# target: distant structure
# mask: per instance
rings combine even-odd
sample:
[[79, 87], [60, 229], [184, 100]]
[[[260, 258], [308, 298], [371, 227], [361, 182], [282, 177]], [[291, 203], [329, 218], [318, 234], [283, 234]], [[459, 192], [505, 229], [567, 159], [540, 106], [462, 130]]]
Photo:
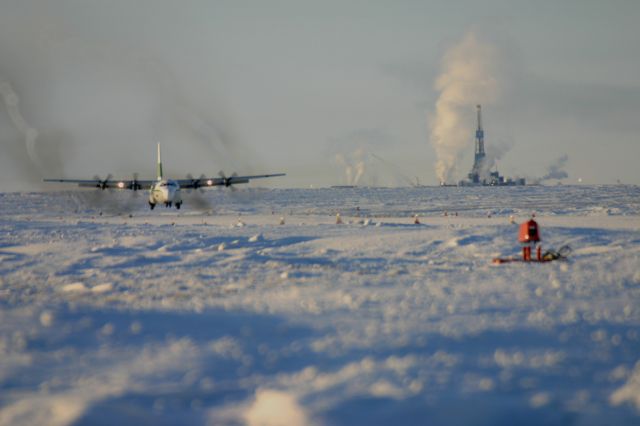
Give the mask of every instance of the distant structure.
[[481, 105], [477, 104], [477, 126], [475, 142], [475, 148], [474, 163], [471, 171], [468, 175], [469, 181], [474, 184], [481, 184], [481, 177], [483, 173], [485, 160], [484, 139], [484, 133], [482, 127]]
[[459, 186], [499, 186], [526, 185], [525, 178], [519, 178], [513, 179], [509, 178], [505, 179], [497, 170], [493, 171], [489, 170], [490, 166], [486, 162], [486, 156], [484, 144], [484, 131], [482, 125], [481, 105], [477, 104], [477, 127], [475, 135], [475, 147], [474, 162], [471, 171], [467, 176], [468, 180], [459, 181]]

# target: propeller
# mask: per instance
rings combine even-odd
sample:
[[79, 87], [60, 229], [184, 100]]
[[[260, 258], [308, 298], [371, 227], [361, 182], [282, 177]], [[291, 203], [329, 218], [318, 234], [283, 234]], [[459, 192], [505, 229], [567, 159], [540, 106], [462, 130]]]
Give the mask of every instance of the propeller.
[[112, 179], [112, 174], [108, 174], [106, 178], [103, 180], [102, 181], [98, 175], [94, 175], [94, 179], [99, 182], [98, 183], [97, 187], [103, 190], [107, 189], [109, 181]]
[[133, 176], [133, 178], [129, 185], [128, 189], [130, 189], [136, 192], [141, 189], [142, 189], [142, 186], [139, 184], [138, 179], [139, 176], [138, 173], [134, 173]]
[[142, 189], [142, 185], [139, 183], [138, 178], [139, 176], [137, 172], [133, 174], [133, 178], [128, 187], [128, 189], [134, 190], [133, 191], [133, 195], [131, 196], [135, 199], [139, 198], [139, 192], [137, 191]]
[[203, 173], [199, 176], [198, 181], [198, 188], [201, 188], [198, 190], [202, 193], [204, 193], [204, 191], [201, 187], [206, 185], [206, 175]]
[[191, 206], [197, 210], [206, 211], [211, 209], [210, 201], [206, 197], [204, 187], [210, 186], [208, 183], [206, 174], [201, 174], [198, 178], [194, 178], [190, 173], [185, 176], [189, 181], [189, 186], [184, 189], [189, 195], [189, 202]]
[[189, 193], [191, 193], [192, 189], [197, 189], [199, 185], [199, 183], [198, 181], [194, 179], [193, 175], [191, 173], [187, 173], [189, 174], [186, 174], [185, 178], [189, 180], [192, 187], [186, 188], [186, 192]]
[[187, 179], [190, 180], [190, 185], [191, 187], [187, 189], [187, 193], [188, 191], [190, 193], [192, 189], [199, 189], [200, 192], [204, 192], [202, 188], [201, 187], [206, 185], [206, 183], [202, 183], [205, 181], [206, 177], [203, 173], [198, 178], [194, 178], [192, 174], [188, 173], [186, 176]]
[[238, 175], [234, 172], [231, 176], [227, 177], [223, 171], [221, 171], [217, 174], [222, 178], [223, 182], [224, 187], [229, 187], [233, 190], [235, 190], [236, 189], [232, 186], [233, 184], [232, 179]]

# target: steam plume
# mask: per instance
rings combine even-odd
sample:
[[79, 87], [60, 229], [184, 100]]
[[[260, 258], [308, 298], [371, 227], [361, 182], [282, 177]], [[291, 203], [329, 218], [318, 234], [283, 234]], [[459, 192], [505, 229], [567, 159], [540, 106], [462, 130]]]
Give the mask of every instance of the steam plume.
[[363, 148], [360, 148], [353, 153], [356, 159], [355, 168], [355, 175], [353, 185], [357, 185], [365, 172], [365, 159], [366, 155]]
[[357, 185], [366, 171], [366, 162], [367, 156], [365, 150], [361, 147], [349, 154], [344, 154], [338, 153], [335, 157], [337, 163], [345, 168], [345, 177], [347, 185]]
[[490, 45], [480, 42], [473, 33], [469, 33], [462, 40], [445, 54], [442, 63], [442, 72], [436, 80], [435, 88], [440, 94], [436, 104], [436, 110], [430, 121], [430, 140], [437, 154], [436, 175], [441, 183], [450, 182], [456, 178], [456, 163], [463, 151], [469, 147], [473, 136], [473, 117], [464, 112], [471, 111], [476, 104], [489, 104], [498, 100], [499, 88], [496, 75], [497, 51]]
[[483, 167], [481, 171], [482, 178], [488, 177], [489, 173], [494, 166], [497, 166], [497, 162], [511, 149], [512, 145], [508, 143], [498, 143], [487, 146], [485, 159], [483, 163]]
[[548, 167], [547, 172], [539, 181], [540, 182], [553, 179], [557, 179], [558, 180], [568, 178], [568, 173], [564, 169], [568, 160], [568, 155], [564, 154]]
[[351, 185], [352, 179], [352, 170], [353, 168], [351, 164], [346, 157], [342, 154], [336, 154], [335, 158], [337, 163], [345, 169], [345, 175], [346, 183], [347, 185]]

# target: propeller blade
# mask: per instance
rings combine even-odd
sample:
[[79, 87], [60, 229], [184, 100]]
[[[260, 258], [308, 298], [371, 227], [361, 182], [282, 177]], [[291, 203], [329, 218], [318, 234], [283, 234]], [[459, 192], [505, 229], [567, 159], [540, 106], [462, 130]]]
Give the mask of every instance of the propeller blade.
[[[232, 185], [234, 184], [230, 183], [229, 186], [232, 192], [238, 191], [238, 188]], [[229, 179], [231, 180], [233, 178], [238, 176], [238, 173], [234, 171]]]
[[[197, 186], [197, 182], [195, 182], [192, 174], [191, 173], [187, 173], [185, 177], [189, 180], [194, 187], [195, 189]], [[193, 188], [186, 188], [186, 192], [190, 194], [192, 189]]]
[[138, 190], [143, 188], [141, 186], [138, 182], [138, 178], [139, 176], [137, 172], [136, 172], [134, 173], [133, 174], [133, 179], [131, 183], [130, 188], [131, 189], [134, 191], [134, 197], [137, 197], [138, 195]]
[[228, 187], [230, 185], [229, 181], [229, 177], [228, 179], [223, 171], [219, 171], [218, 175], [222, 178], [224, 187]]
[[[113, 176], [110, 172], [102, 183], [102, 190], [107, 189], [108, 183], [112, 180]], [[110, 192], [112, 192], [112, 188], [108, 188]]]
[[[99, 190], [104, 190], [103, 186], [103, 182], [100, 176], [96, 174], [96, 175], [92, 176], [94, 177], [92, 178], [98, 182], [96, 186], [96, 188], [101, 189]], [[99, 193], [102, 191], [96, 191]]]
[[[201, 174], [199, 178], [199, 182], [205, 182], [206, 178], [206, 176], [205, 174]], [[204, 193], [205, 192], [203, 188], [201, 187], [204, 185], [200, 184], [199, 187], [199, 191], [200, 193]]]
[[112, 174], [108, 174], [106, 178], [104, 180], [100, 179], [100, 178], [98, 175], [94, 176], [94, 179], [98, 180], [98, 186], [101, 190], [105, 190], [110, 179], [112, 178]]

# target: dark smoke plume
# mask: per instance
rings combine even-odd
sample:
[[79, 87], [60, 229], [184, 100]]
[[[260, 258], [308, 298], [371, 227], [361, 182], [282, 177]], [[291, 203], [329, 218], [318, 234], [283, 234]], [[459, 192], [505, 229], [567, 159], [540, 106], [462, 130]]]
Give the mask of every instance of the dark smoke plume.
[[568, 155], [564, 154], [548, 167], [547, 173], [541, 178], [538, 180], [541, 182], [548, 180], [559, 180], [568, 178], [568, 173], [564, 169], [568, 160]]

